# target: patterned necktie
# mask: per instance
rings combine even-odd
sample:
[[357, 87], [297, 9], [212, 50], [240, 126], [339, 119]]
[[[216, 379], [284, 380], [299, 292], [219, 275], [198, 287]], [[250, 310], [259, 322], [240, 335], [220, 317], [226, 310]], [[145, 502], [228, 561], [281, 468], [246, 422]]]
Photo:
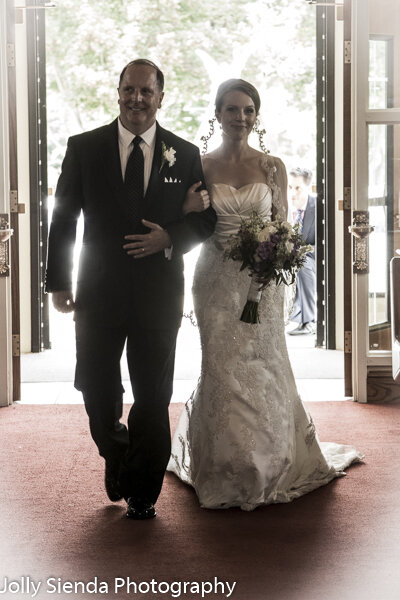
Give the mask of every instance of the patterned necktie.
[[136, 136], [132, 142], [133, 148], [127, 162], [124, 184], [129, 204], [129, 210], [132, 220], [132, 224], [134, 227], [138, 225], [142, 216], [142, 208], [144, 193], [144, 156], [139, 144], [142, 140], [141, 136]]
[[299, 231], [301, 234], [302, 229], [303, 221], [304, 210], [298, 209], [297, 210], [297, 211], [295, 219], [295, 224], [299, 224]]

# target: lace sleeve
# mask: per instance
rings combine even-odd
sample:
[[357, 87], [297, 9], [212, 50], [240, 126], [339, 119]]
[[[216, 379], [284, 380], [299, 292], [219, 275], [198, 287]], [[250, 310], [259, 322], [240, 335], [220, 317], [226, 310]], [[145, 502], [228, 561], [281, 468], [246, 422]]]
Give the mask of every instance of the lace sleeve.
[[267, 182], [272, 191], [272, 203], [276, 213], [281, 219], [286, 220], [287, 216], [287, 178], [285, 166], [280, 158], [264, 155], [261, 160], [261, 166], [267, 176]]

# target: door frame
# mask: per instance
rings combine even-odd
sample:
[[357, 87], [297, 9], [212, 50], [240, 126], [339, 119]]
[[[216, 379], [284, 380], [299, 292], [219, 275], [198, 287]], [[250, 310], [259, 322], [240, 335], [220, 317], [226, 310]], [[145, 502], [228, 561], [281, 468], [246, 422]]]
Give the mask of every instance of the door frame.
[[[9, 147], [9, 125], [8, 68], [7, 35], [7, 18], [8, 6], [4, 3], [0, 3], [0, 124], [0, 213], [10, 215], [10, 170]], [[12, 289], [10, 276], [0, 277], [0, 354], [1, 358], [0, 365], [0, 406], [10, 405], [13, 401], [13, 371], [12, 348]]]
[[37, 10], [26, 10], [27, 34], [27, 53], [29, 144], [30, 213], [31, 285], [31, 352], [39, 352], [51, 348], [49, 332], [49, 296], [44, 291], [48, 236], [48, 184], [47, 161], [47, 117], [46, 94], [46, 53], [45, 30], [46, 19], [41, 0], [31, 0], [32, 5], [37, 5]]
[[317, 153], [316, 178], [317, 184], [316, 219], [316, 242], [317, 318], [316, 347], [323, 347], [327, 349], [336, 349], [336, 332], [335, 328], [336, 318], [335, 243], [335, 90], [335, 32], [336, 12], [334, 6], [316, 6], [316, 52], [317, 56], [316, 75], [317, 86], [316, 95], [317, 129], [316, 133]]
[[353, 368], [352, 337], [353, 333], [352, 312], [352, 257], [352, 241], [348, 231], [351, 221], [352, 205], [351, 207], [352, 152], [352, 65], [346, 56], [345, 47], [352, 44], [352, 0], [344, 0], [343, 11], [343, 125], [343, 312], [344, 346], [344, 392], [346, 397], [353, 397]]
[[[369, 21], [368, 0], [352, 0], [352, 77], [351, 81], [352, 93], [352, 178], [351, 182], [352, 194], [352, 210], [368, 210], [368, 186], [368, 126], [372, 124], [386, 124], [391, 125], [400, 124], [400, 108], [372, 109], [368, 107], [369, 92], [368, 87], [369, 45]], [[369, 350], [368, 289], [368, 274], [353, 274], [352, 279], [353, 298], [352, 313], [353, 341], [353, 394], [356, 401], [364, 403], [368, 401], [368, 376], [369, 370], [385, 372], [391, 368], [391, 351], [374, 352]], [[380, 392], [382, 398], [378, 397], [374, 400], [384, 400], [385, 389], [384, 385]], [[390, 379], [386, 385], [391, 387]]]
[[[20, 285], [19, 262], [19, 228], [18, 175], [17, 134], [17, 109], [16, 86], [16, 62], [15, 57], [13, 63], [8, 63], [8, 108], [9, 130], [9, 157], [10, 187], [10, 204], [11, 196], [15, 199], [10, 207], [10, 223], [14, 233], [10, 240], [11, 252], [11, 277], [12, 299], [12, 353], [13, 375], [13, 401], [21, 400], [21, 370], [20, 347]], [[16, 19], [15, 0], [6, 0], [7, 10], [7, 44], [13, 48], [15, 53], [15, 23]]]

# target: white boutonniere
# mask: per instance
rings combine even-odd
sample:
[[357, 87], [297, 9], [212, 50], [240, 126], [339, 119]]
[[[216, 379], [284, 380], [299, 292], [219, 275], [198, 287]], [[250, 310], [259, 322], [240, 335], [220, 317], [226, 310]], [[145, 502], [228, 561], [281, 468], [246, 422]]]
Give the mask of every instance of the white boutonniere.
[[168, 148], [164, 142], [162, 140], [161, 144], [162, 150], [162, 159], [160, 169], [159, 171], [160, 173], [165, 163], [168, 162], [168, 166], [171, 167], [175, 164], [176, 160], [175, 153], [176, 155], [176, 150], [171, 147]]

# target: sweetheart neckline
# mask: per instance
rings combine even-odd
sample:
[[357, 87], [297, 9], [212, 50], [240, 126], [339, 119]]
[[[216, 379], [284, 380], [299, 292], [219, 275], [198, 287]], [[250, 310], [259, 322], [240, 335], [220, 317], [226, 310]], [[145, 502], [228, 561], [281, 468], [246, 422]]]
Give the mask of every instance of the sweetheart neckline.
[[269, 187], [267, 183], [265, 182], [254, 182], [243, 185], [238, 188], [229, 184], [220, 182], [222, 183], [214, 183], [210, 185], [219, 186], [225, 186], [230, 188], [236, 191], [239, 191], [247, 187], [255, 185], [264, 185], [267, 187]]

